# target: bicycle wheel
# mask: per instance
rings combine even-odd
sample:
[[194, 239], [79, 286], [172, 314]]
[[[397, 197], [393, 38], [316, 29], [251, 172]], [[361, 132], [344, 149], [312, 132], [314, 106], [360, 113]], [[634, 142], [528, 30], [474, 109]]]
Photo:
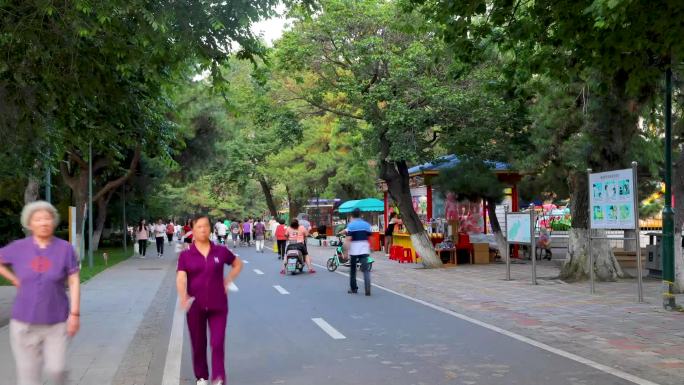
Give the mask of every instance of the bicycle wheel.
[[335, 261], [334, 257], [332, 257], [327, 260], [327, 270], [331, 272], [334, 272], [337, 268], [337, 264]]

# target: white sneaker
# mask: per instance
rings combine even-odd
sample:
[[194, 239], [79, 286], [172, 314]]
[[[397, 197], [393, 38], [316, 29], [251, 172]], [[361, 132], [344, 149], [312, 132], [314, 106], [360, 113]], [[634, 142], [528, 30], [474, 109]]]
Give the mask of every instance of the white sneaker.
[[209, 382], [207, 380], [203, 379], [199, 379], [198, 381], [197, 379], [196, 385], [209, 385]]

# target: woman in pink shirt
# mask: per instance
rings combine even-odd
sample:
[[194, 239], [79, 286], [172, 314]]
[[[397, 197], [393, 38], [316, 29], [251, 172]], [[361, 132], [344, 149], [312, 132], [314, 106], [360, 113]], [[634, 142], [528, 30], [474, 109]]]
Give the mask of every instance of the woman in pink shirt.
[[[308, 269], [309, 274], [317, 272], [313, 268], [304, 239], [309, 235], [305, 227], [300, 225], [298, 220], [294, 219], [287, 230], [287, 236], [288, 244], [287, 249], [297, 249], [301, 251]], [[284, 258], [284, 267], [280, 274], [285, 274], [285, 268], [287, 264], [287, 258]]]
[[141, 219], [136, 229], [136, 239], [138, 243], [139, 249], [139, 253], [141, 258], [145, 258], [148, 239], [150, 234], [149, 233], [149, 229], [144, 219]]

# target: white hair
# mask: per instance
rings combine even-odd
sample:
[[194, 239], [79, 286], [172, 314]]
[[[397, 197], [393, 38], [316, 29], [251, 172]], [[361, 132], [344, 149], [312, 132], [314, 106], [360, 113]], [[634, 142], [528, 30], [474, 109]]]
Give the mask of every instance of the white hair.
[[30, 203], [26, 204], [22, 210], [21, 217], [21, 223], [24, 228], [28, 230], [31, 218], [38, 211], [47, 211], [52, 216], [55, 229], [58, 225], [60, 220], [59, 215], [55, 207], [50, 203], [46, 201], [35, 201]]

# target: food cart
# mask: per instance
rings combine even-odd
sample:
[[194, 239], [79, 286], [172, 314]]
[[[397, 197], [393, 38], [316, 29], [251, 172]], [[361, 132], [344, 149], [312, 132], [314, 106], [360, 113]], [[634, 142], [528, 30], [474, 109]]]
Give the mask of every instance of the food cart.
[[[446, 243], [453, 243], [453, 249], [466, 249], [470, 254], [470, 258], [448, 258], [453, 262], [471, 260], [485, 260], [481, 258], [472, 258], [475, 252], [488, 253], [489, 246], [476, 245], [469, 241], [469, 234], [481, 241], [486, 238], [492, 244], [492, 237], [477, 236], [481, 234], [486, 235], [491, 232], [486, 202], [482, 201], [475, 202], [459, 201], [454, 193], [443, 193], [432, 185], [432, 180], [439, 174], [440, 170], [454, 167], [461, 161], [456, 155], [448, 155], [431, 162], [416, 166], [409, 169], [410, 179], [410, 188], [414, 211], [418, 214], [430, 238], [435, 246]], [[496, 209], [500, 224], [504, 226], [504, 205], [508, 206], [511, 211], [517, 211], [519, 199], [517, 185], [522, 178], [520, 173], [511, 169], [509, 164], [497, 162], [490, 162], [491, 167], [497, 178], [507, 186], [505, 193], [505, 200]], [[415, 256], [410, 236], [402, 226], [398, 226], [394, 233], [393, 240], [394, 245], [410, 248]], [[389, 214], [395, 210], [395, 205], [390, 199], [385, 182], [380, 180], [379, 185], [384, 194], [384, 213], [382, 227], [386, 226]]]

